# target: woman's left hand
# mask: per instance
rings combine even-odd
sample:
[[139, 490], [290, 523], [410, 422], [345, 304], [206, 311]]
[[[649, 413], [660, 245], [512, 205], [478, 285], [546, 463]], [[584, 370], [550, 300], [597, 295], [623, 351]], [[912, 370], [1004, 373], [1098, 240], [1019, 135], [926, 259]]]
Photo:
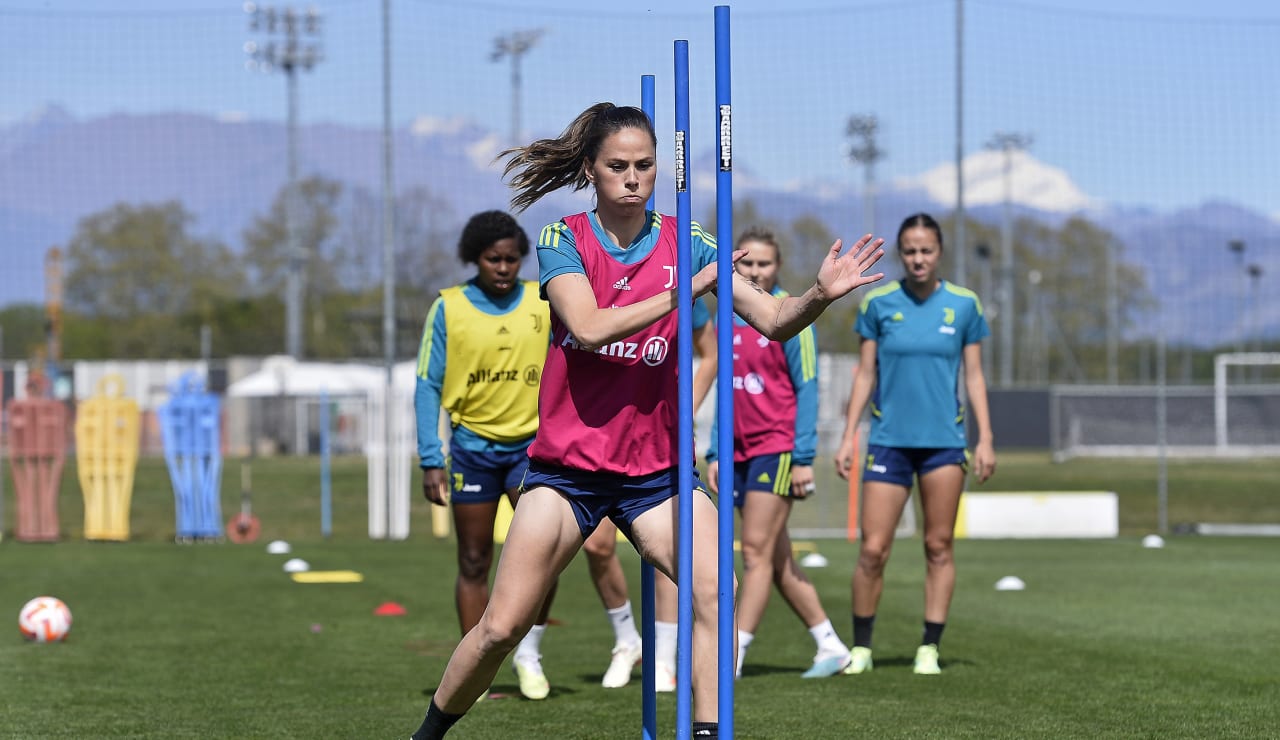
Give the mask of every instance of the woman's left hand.
[[994, 474], [996, 466], [996, 458], [993, 445], [987, 441], [979, 441], [974, 449], [973, 458], [973, 471], [978, 482], [983, 483]]
[[793, 498], [800, 499], [806, 498], [814, 492], [816, 488], [814, 472], [812, 465], [803, 465], [793, 464], [791, 471], [791, 494]]
[[817, 285], [826, 299], [835, 300], [862, 286], [875, 282], [883, 277], [883, 272], [865, 275], [884, 254], [882, 238], [875, 238], [870, 234], [866, 234], [855, 243], [846, 253], [841, 257], [842, 241], [837, 239], [824, 259], [818, 274]]

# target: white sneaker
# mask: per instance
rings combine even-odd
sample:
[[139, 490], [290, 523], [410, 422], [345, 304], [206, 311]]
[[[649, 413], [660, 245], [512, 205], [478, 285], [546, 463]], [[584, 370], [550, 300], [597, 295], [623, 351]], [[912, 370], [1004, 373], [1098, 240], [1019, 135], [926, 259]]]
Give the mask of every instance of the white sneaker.
[[610, 664], [602, 680], [602, 686], [606, 688], [619, 688], [628, 684], [634, 667], [642, 658], [642, 647], [640, 643], [614, 645]]
[[655, 691], [658, 693], [671, 693], [675, 691], [676, 687], [676, 675], [673, 667], [662, 661], [656, 661], [655, 666]]

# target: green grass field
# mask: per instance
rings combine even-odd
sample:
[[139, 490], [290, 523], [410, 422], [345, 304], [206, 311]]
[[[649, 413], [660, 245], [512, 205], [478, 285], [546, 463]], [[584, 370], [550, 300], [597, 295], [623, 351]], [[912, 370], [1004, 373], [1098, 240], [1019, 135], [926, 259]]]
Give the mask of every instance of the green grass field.
[[[254, 463], [254, 510], [263, 520], [262, 538], [254, 545], [174, 545], [172, 493], [162, 464], [150, 459], [139, 466], [130, 543], [84, 543], [75, 470], [66, 471], [61, 502], [65, 541], [55, 544], [0, 543], [0, 613], [13, 620], [26, 599], [45, 593], [61, 596], [74, 611], [75, 626], [66, 644], [27, 645], [13, 626], [0, 643], [0, 737], [404, 738], [415, 728], [458, 635], [452, 602], [453, 542], [430, 538], [426, 506], [415, 503], [412, 538], [404, 543], [367, 540], [363, 462], [343, 459], [334, 465], [334, 535], [319, 537], [318, 466], [314, 460], [262, 460]], [[1280, 645], [1276, 637], [1278, 540], [1171, 537], [1163, 550], [1143, 549], [1139, 537], [1154, 528], [1154, 462], [1081, 461], [1051, 466], [1042, 455], [1005, 455], [991, 490], [1109, 489], [1121, 493], [1122, 538], [1109, 541], [959, 541], [959, 585], [942, 651], [944, 674], [938, 678], [912, 676], [909, 663], [919, 636], [923, 567], [918, 538], [901, 542], [890, 565], [876, 632], [876, 670], [868, 675], [807, 682], [798, 677], [813, 655], [812, 639], [775, 597], [736, 686], [737, 738], [934, 737], [938, 738], [1273, 737], [1280, 735]], [[450, 734], [459, 738], [639, 738], [640, 681], [618, 691], [599, 688], [612, 634], [579, 557], [563, 578], [543, 652], [553, 695], [543, 703], [511, 698], [483, 702]], [[1178, 463], [1170, 466], [1170, 521], [1280, 521], [1280, 462]], [[849, 639], [849, 578], [857, 547], [840, 539], [815, 542], [831, 566], [809, 571], [837, 628]], [[263, 546], [273, 538], [287, 538], [314, 569], [355, 569], [366, 576], [359, 584], [294, 584]], [[239, 463], [231, 460], [224, 475], [224, 515], [238, 508]], [[661, 737], [674, 737], [674, 698], [659, 696]], [[372, 611], [385, 600], [402, 603], [407, 617], [376, 617]], [[996, 592], [994, 582], [1015, 574], [1028, 584], [1023, 592]], [[620, 551], [636, 592], [638, 558], [625, 547]], [[515, 694], [514, 679], [504, 668], [493, 691]], [[5, 529], [12, 530], [12, 484], [6, 480]]]

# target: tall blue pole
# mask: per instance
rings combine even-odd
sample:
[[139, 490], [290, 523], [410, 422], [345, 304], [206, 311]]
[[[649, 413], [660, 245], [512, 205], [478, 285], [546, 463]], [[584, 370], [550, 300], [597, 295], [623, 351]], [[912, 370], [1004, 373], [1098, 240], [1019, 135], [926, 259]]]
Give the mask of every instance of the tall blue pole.
[[682, 740], [691, 738], [691, 721], [693, 586], [692, 546], [693, 511], [693, 437], [692, 388], [692, 325], [690, 308], [692, 304], [691, 265], [691, 208], [688, 175], [689, 89], [688, 40], [678, 40], [674, 42], [675, 60], [675, 147], [674, 170], [677, 208], [678, 376], [678, 500], [679, 504], [678, 549], [679, 624], [678, 635], [676, 737]]
[[[657, 740], [656, 694], [656, 633], [655, 578], [653, 566], [647, 562], [641, 562], [642, 639], [642, 736], [644, 740]], [[655, 79], [654, 75], [641, 75], [641, 107], [653, 125], [656, 110]], [[647, 206], [650, 211], [655, 209], [655, 199], [652, 192]]]
[[718, 489], [720, 493], [718, 512], [718, 642], [719, 648], [718, 709], [719, 737], [729, 739], [734, 737], [733, 713], [736, 666], [733, 578], [734, 574], [734, 510], [732, 499], [734, 481], [733, 458], [733, 337], [732, 286], [733, 276], [732, 249], [734, 236], [733, 223], [731, 128], [731, 82], [730, 7], [717, 5], [714, 10], [715, 92], [716, 118], [718, 135], [717, 200], [717, 232], [724, 243], [717, 251], [717, 406], [719, 465]]

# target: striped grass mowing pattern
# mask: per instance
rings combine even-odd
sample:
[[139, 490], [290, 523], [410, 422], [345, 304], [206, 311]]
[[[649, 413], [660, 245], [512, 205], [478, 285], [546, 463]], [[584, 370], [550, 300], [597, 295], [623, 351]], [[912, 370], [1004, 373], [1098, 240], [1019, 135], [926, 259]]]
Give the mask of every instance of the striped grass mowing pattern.
[[[83, 543], [81, 509], [73, 468], [65, 473], [61, 509], [65, 541], [55, 544], [0, 543], [0, 617], [16, 621], [21, 604], [41, 593], [63, 598], [76, 619], [67, 643], [35, 646], [21, 641], [15, 622], [0, 640], [0, 737], [404, 738], [417, 724], [458, 636], [452, 598], [454, 567], [453, 541], [432, 539], [426, 505], [415, 503], [410, 541], [373, 543], [366, 538], [363, 462], [343, 459], [334, 464], [334, 536], [319, 537], [318, 465], [312, 460], [261, 460], [254, 463], [254, 511], [263, 521], [263, 537], [255, 545], [173, 545], [173, 498], [161, 461], [143, 460], [137, 476], [130, 543]], [[1275, 628], [1280, 592], [1275, 586], [1280, 541], [1169, 536], [1165, 549], [1145, 550], [1138, 542], [1149, 526], [1121, 524], [1126, 536], [1112, 541], [959, 541], [959, 584], [942, 649], [942, 676], [912, 676], [909, 664], [920, 635], [923, 565], [918, 537], [899, 542], [889, 567], [875, 634], [875, 671], [861, 676], [807, 682], [799, 678], [814, 653], [807, 631], [775, 595], [736, 687], [739, 738], [1178, 738], [1276, 736], [1280, 723], [1280, 645]], [[453, 732], [457, 738], [631, 738], [640, 735], [640, 682], [612, 691], [599, 687], [613, 636], [580, 557], [562, 578], [543, 655], [553, 694], [543, 703], [510, 698], [482, 702]], [[1280, 521], [1275, 461], [1171, 465], [1171, 520]], [[1148, 463], [1118, 461], [1054, 467], [1036, 456], [1004, 456], [996, 480], [1014, 489], [1111, 487], [1122, 495], [1122, 520], [1155, 501], [1145, 490]], [[850, 639], [848, 584], [857, 546], [843, 541], [817, 541], [830, 566], [809, 571], [839, 632]], [[308, 560], [314, 569], [359, 571], [361, 583], [300, 585], [292, 582], [280, 567], [292, 555]], [[223, 484], [224, 516], [239, 510], [237, 461], [229, 461]], [[673, 737], [674, 699], [659, 696], [662, 737]], [[627, 547], [619, 549], [638, 605], [638, 559]], [[996, 592], [994, 582], [1012, 574], [1028, 583], [1023, 592]], [[372, 611], [387, 600], [405, 605], [406, 617], [376, 617]], [[264, 544], [279, 537], [294, 544], [290, 556], [267, 555]], [[492, 689], [515, 695], [514, 679], [504, 666]], [[11, 497], [4, 522], [13, 522]]]
[[[814, 647], [802, 626], [776, 596], [753, 644], [736, 693], [739, 738], [946, 737], [1265, 737], [1280, 727], [1274, 614], [1280, 607], [1275, 581], [1276, 544], [1271, 540], [1174, 537], [1163, 550], [1145, 550], [1134, 537], [1105, 542], [1056, 541], [960, 542], [960, 583], [942, 648], [944, 674], [938, 678], [913, 676], [909, 664], [919, 637], [923, 566], [917, 540], [902, 542], [891, 562], [875, 637], [876, 670], [863, 676], [803, 681]], [[297, 541], [293, 553], [320, 569], [354, 569], [366, 577], [360, 584], [293, 584], [259, 542], [255, 546], [63, 543], [51, 545], [0, 544], [0, 610], [15, 620], [22, 602], [48, 592], [69, 602], [76, 623], [66, 644], [27, 645], [13, 628], [0, 642], [0, 706], [4, 737], [404, 738], [416, 725], [458, 635], [452, 602], [452, 543], [421, 539], [403, 543]], [[563, 576], [543, 654], [553, 693], [544, 703], [510, 698], [482, 702], [456, 729], [457, 738], [627, 738], [640, 733], [639, 679], [623, 689], [603, 690], [598, 683], [608, 661], [612, 635], [580, 557]], [[848, 580], [855, 549], [845, 542], [822, 543], [831, 566], [810, 572], [840, 633], [850, 637]], [[995, 592], [994, 582], [1013, 573], [1028, 583], [1023, 592]], [[405, 617], [376, 617], [373, 609], [394, 600], [409, 610]], [[674, 700], [661, 695], [660, 727], [674, 726]], [[514, 680], [504, 666], [492, 690], [515, 695]], [[635, 589], [637, 558], [625, 549], [623, 555]]]

